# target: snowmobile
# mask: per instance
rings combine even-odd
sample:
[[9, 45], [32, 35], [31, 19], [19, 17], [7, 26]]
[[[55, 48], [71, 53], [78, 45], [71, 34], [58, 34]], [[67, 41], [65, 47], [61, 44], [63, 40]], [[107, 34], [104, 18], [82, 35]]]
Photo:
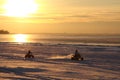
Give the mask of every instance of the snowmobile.
[[30, 54], [26, 54], [25, 56], [25, 60], [26, 59], [34, 58], [34, 55]]
[[83, 61], [85, 59], [83, 57], [79, 57], [79, 56], [72, 55], [71, 60], [79, 60]]

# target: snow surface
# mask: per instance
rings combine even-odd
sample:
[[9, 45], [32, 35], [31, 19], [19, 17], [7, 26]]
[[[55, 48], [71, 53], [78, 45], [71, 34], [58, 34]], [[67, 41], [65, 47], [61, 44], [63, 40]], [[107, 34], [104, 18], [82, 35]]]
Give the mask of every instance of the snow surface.
[[[65, 44], [52, 45], [32, 44], [9, 44], [5, 43], [7, 44], [0, 44], [0, 80], [120, 80], [120, 46], [105, 46], [93, 45], [70, 45], [72, 44], [64, 45]], [[70, 60], [71, 55], [73, 54], [77, 48], [80, 53], [85, 59], [84, 61], [74, 61]], [[27, 50], [31, 50], [33, 53], [35, 57], [35, 59], [31, 59], [27, 60], [24, 59], [24, 56], [27, 52]]]

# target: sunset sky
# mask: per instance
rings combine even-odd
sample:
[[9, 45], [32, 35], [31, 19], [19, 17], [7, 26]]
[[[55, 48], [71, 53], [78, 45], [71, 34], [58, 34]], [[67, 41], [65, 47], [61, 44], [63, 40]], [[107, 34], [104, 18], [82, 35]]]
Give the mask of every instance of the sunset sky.
[[90, 34], [92, 33], [97, 34], [120, 34], [120, 0], [0, 0], [0, 29], [2, 29], [10, 31], [12, 33], [71, 33]]

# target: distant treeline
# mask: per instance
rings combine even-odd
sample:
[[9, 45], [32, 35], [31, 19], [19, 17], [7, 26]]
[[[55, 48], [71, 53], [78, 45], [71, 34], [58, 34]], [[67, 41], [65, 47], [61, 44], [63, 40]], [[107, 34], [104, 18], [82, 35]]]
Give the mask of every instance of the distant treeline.
[[0, 34], [9, 34], [9, 32], [5, 30], [0, 30]]

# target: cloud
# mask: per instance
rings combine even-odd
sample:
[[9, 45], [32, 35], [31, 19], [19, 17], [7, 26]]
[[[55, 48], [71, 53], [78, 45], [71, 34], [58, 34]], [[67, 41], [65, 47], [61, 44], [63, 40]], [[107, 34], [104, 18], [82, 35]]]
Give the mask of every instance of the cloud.
[[13, 22], [28, 23], [57, 23], [72, 22], [87, 22], [102, 21], [106, 22], [115, 21], [120, 21], [120, 17], [119, 14], [120, 16], [120, 11], [114, 10], [107, 10], [109, 11], [102, 10], [104, 11], [100, 10], [102, 11], [95, 11], [91, 12], [93, 11], [84, 12], [80, 13], [81, 12], [75, 13], [69, 13], [71, 12], [65, 13], [60, 12], [62, 13], [43, 13], [31, 15], [30, 17], [22, 18], [9, 17], [5, 16], [0, 16], [0, 21], [3, 22]]
[[92, 17], [92, 15], [83, 15], [79, 14], [77, 15], [76, 13], [75, 15], [65, 16], [63, 17], [70, 17], [81, 18], [85, 18]]

